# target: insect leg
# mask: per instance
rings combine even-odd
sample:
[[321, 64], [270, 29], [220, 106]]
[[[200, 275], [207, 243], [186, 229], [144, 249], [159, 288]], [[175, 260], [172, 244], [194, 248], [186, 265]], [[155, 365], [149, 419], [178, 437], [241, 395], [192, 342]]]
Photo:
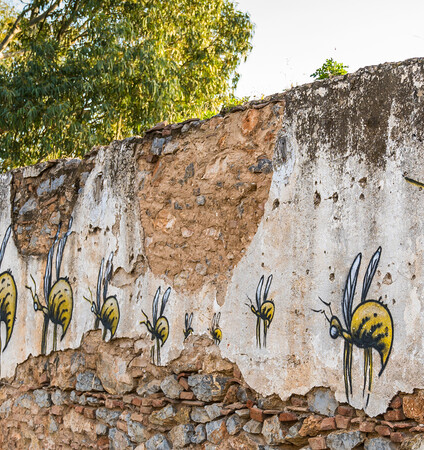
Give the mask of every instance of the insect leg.
[[41, 352], [41, 354], [45, 355], [46, 354], [47, 334], [48, 332], [49, 318], [47, 314], [44, 314], [44, 320], [42, 332]]
[[367, 398], [366, 407], [368, 406], [370, 395], [372, 387], [373, 368], [372, 353], [372, 348], [369, 348], [368, 351], [369, 370], [368, 377], [369, 378], [368, 383], [368, 394]]
[[57, 324], [54, 324], [53, 335], [53, 351], [56, 351], [57, 349]]
[[102, 338], [104, 342], [106, 339], [107, 328], [105, 327], [104, 326], [103, 331]]
[[160, 365], [161, 364], [160, 355], [160, 345], [159, 340], [157, 337], [156, 340], [157, 355], [156, 362], [157, 360], [157, 365]]
[[364, 377], [363, 392], [363, 396], [365, 395], [365, 391], [367, 382], [368, 366], [369, 365], [368, 356], [368, 350], [366, 347], [364, 350]]
[[266, 347], [266, 342], [267, 332], [268, 326], [267, 319], [264, 319], [264, 347]]
[[261, 320], [259, 316], [257, 317], [256, 332], [256, 341], [257, 347], [261, 348], [261, 341], [260, 336], [261, 328], [260, 326]]
[[343, 367], [344, 371], [345, 390], [347, 401], [348, 403], [349, 401], [349, 392], [352, 393], [351, 369], [352, 367], [352, 344], [351, 344], [346, 341], [345, 340], [344, 347]]

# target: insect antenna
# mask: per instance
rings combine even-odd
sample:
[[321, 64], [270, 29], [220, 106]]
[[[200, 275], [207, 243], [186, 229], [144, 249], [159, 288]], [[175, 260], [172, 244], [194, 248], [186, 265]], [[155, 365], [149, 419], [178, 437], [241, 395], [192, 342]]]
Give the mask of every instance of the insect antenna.
[[252, 300], [251, 300], [249, 296], [246, 295], [250, 302], [250, 306], [248, 303], [245, 303], [247, 307], [248, 305], [249, 309], [252, 305], [253, 306]]
[[322, 310], [316, 310], [311, 308], [312, 311], [317, 313], [321, 313], [324, 314], [325, 317], [328, 322], [331, 323], [331, 322], [326, 313], [325, 310], [321, 309]]
[[321, 297], [319, 297], [319, 300], [325, 305], [329, 308], [331, 316], [333, 316], [334, 315], [331, 308], [331, 302], [326, 302], [321, 299]]

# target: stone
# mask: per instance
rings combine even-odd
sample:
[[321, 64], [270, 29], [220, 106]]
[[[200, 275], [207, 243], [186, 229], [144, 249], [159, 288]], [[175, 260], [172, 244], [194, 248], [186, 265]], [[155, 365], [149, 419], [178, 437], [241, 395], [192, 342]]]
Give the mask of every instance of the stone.
[[97, 423], [95, 429], [96, 435], [98, 435], [102, 436], [108, 434], [108, 430], [107, 426], [102, 423], [98, 422], [100, 423]]
[[96, 419], [100, 420], [106, 423], [107, 425], [112, 426], [116, 426], [116, 425], [121, 414], [121, 412], [120, 411], [110, 410], [106, 408], [100, 408], [96, 410]]
[[77, 374], [76, 390], [84, 392], [85, 391], [105, 391], [100, 380], [94, 373], [90, 372], [85, 372]]
[[39, 407], [46, 408], [50, 407], [52, 403], [51, 404], [50, 394], [42, 389], [38, 389], [33, 391], [34, 398], [35, 402]]
[[331, 390], [322, 388], [318, 388], [307, 394], [307, 400], [310, 411], [327, 416], [334, 416], [336, 410], [338, 406], [338, 403], [334, 396], [334, 394]]
[[236, 414], [242, 418], [248, 419], [250, 416], [250, 410], [248, 408], [244, 408], [242, 409], [236, 410], [235, 413]]
[[163, 147], [165, 143], [165, 139], [163, 138], [154, 138], [151, 147], [151, 153], [154, 155], [160, 156], [162, 152]]
[[384, 419], [387, 421], [401, 421], [405, 419], [405, 415], [403, 413], [401, 409], [394, 409], [396, 410], [391, 410], [387, 411], [384, 415]]
[[241, 431], [243, 427], [247, 420], [242, 418], [238, 415], [237, 414], [233, 414], [227, 418], [226, 423], [227, 430], [230, 435], [234, 435]]
[[167, 377], [161, 382], [160, 387], [164, 393], [166, 397], [173, 399], [175, 399], [179, 398], [180, 394], [180, 393], [184, 391], [183, 387], [178, 382], [176, 376], [172, 375]]
[[255, 420], [251, 419], [243, 426], [243, 430], [249, 433], [254, 434], [259, 434], [262, 432], [262, 428], [263, 424], [262, 423]]
[[26, 393], [18, 397], [15, 401], [14, 406], [17, 407], [22, 407], [26, 409], [31, 409], [32, 405], [34, 404], [33, 400], [33, 396], [30, 394]]
[[68, 399], [68, 394], [58, 389], [56, 389], [56, 390], [52, 392], [51, 397], [52, 403], [55, 405], [62, 405], [66, 403]]
[[191, 442], [195, 444], [199, 444], [203, 443], [206, 439], [206, 430], [204, 425], [202, 424], [198, 424], [194, 429], [194, 431], [191, 437]]
[[137, 394], [142, 397], [151, 395], [156, 393], [160, 391], [161, 389], [161, 381], [159, 380], [154, 379], [149, 382], [142, 385], [137, 388]]
[[285, 405], [283, 401], [277, 395], [273, 395], [268, 397], [263, 398], [259, 398], [257, 403], [259, 408], [261, 409], [268, 410], [283, 410], [283, 409]]
[[302, 422], [297, 422], [297, 423], [290, 427], [286, 435], [285, 436], [286, 441], [292, 443], [293, 445], [300, 446], [304, 445], [308, 443], [308, 437], [303, 435], [299, 433], [302, 427]]
[[313, 415], [305, 418], [299, 431], [300, 436], [314, 436], [319, 435], [322, 418], [318, 416]]
[[400, 396], [396, 395], [391, 401], [389, 405], [391, 407], [389, 408], [398, 409], [402, 407], [402, 399]]
[[213, 420], [221, 416], [222, 416], [221, 409], [222, 411], [222, 403], [214, 403], [216, 404], [206, 405], [205, 404], [205, 409], [211, 421], [212, 420]]
[[128, 430], [128, 434], [131, 441], [138, 443], [142, 443], [147, 441], [150, 435], [146, 427], [140, 423], [136, 421], [130, 420], [127, 421]]
[[375, 428], [375, 424], [374, 422], [364, 421], [359, 424], [359, 431], [367, 433], [371, 433], [374, 432]]
[[49, 433], [56, 433], [58, 430], [58, 425], [55, 419], [51, 416], [50, 415], [49, 422], [49, 429], [48, 427]]
[[340, 415], [336, 415], [335, 418], [336, 425], [338, 429], [347, 429], [352, 419], [349, 417], [342, 416]]
[[265, 419], [263, 424], [262, 433], [265, 439], [266, 443], [272, 445], [276, 445], [285, 442], [283, 431], [282, 431], [280, 422], [277, 415], [275, 415], [268, 419]]
[[174, 423], [174, 418], [176, 414], [175, 408], [170, 404], [168, 404], [168, 405], [159, 410], [152, 413], [149, 418], [150, 423], [157, 425], [163, 426], [164, 425], [169, 425]]
[[97, 368], [97, 374], [104, 388], [108, 393], [116, 395], [117, 394], [122, 395], [132, 391], [135, 385], [135, 380], [131, 375], [128, 367], [129, 361], [116, 355], [112, 355], [105, 351], [103, 351], [98, 354], [96, 370]]
[[206, 200], [205, 196], [201, 195], [200, 195], [196, 197], [196, 203], [200, 206], [204, 206], [206, 202]]
[[416, 435], [416, 436], [404, 441], [401, 446], [401, 450], [422, 450], [424, 447], [424, 436], [420, 435]]
[[390, 436], [391, 432], [390, 428], [388, 426], [382, 425], [378, 425], [375, 427], [375, 431], [381, 436]]
[[123, 432], [115, 428], [111, 428], [108, 435], [109, 437], [110, 446], [110, 450], [125, 450], [132, 449], [135, 447], [130, 441], [128, 436]]
[[398, 447], [393, 443], [389, 440], [389, 439], [381, 437], [377, 437], [366, 440], [364, 444], [364, 449], [367, 450], [394, 450]]
[[191, 439], [193, 435], [194, 431], [193, 425], [189, 424], [182, 424], [172, 428], [169, 434], [169, 438], [170, 438], [174, 447], [179, 448], [185, 447], [191, 443]]
[[204, 375], [196, 374], [188, 377], [188, 383], [197, 399], [202, 401], [209, 402], [214, 402], [219, 401], [223, 399], [225, 395], [225, 389], [229, 378], [217, 375]]
[[222, 442], [224, 438], [228, 435], [225, 422], [225, 419], [218, 419], [220, 420], [213, 421], [206, 424], [206, 428], [207, 440], [214, 444], [218, 444]]
[[3, 418], [8, 418], [9, 414], [10, 414], [13, 403], [12, 399], [10, 399], [3, 402], [0, 407], [0, 417]]
[[318, 437], [309, 438], [308, 440], [310, 447], [311, 450], [324, 450], [327, 448], [326, 441], [325, 437], [321, 436], [316, 436]]
[[268, 174], [272, 172], [273, 168], [272, 161], [266, 158], [263, 158], [259, 159], [256, 165], [252, 165], [247, 169], [251, 172], [256, 174], [259, 173], [263, 173]]
[[332, 450], [351, 450], [357, 446], [365, 440], [365, 434], [358, 431], [349, 431], [351, 432], [332, 433], [327, 436], [327, 446]]
[[151, 438], [145, 443], [146, 450], [169, 450], [172, 448], [169, 442], [164, 435], [163, 435], [159, 433], [155, 435]]

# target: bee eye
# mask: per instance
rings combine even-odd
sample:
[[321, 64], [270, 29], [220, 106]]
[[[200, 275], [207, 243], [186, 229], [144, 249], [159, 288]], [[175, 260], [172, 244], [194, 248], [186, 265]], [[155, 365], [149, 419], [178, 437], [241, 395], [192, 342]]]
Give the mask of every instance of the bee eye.
[[93, 313], [95, 312], [94, 305], [92, 305], [91, 310]]
[[330, 328], [330, 336], [334, 339], [335, 339], [339, 336], [339, 332], [336, 326], [332, 325]]
[[38, 310], [38, 306], [37, 303], [34, 302], [34, 310], [37, 311]]

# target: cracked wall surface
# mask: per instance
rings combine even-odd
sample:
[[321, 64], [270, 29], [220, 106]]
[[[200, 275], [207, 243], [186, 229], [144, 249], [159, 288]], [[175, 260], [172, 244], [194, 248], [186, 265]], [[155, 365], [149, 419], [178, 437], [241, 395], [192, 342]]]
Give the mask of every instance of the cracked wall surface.
[[[119, 320], [114, 339], [145, 339], [147, 354], [159, 341], [160, 365], [165, 366], [184, 351], [185, 314], [193, 313], [193, 335], [214, 337], [221, 357], [236, 364], [249, 387], [264, 396], [278, 395], [282, 401], [324, 386], [334, 391], [337, 402], [347, 402], [343, 366], [345, 344], [354, 334], [343, 318], [342, 301], [348, 272], [357, 254], [363, 253], [352, 311], [359, 305], [367, 265], [380, 246], [381, 254], [366, 300], [374, 299], [392, 318], [393, 340], [387, 363], [380, 377], [382, 337], [368, 336], [352, 342], [352, 388], [348, 403], [372, 416], [383, 413], [396, 393], [423, 389], [423, 226], [420, 213], [424, 195], [420, 187], [407, 182], [405, 177], [422, 181], [424, 67], [421, 58], [408, 61], [364, 68], [353, 74], [307, 85], [242, 106], [207, 120], [190, 120], [180, 124], [159, 124], [141, 137], [134, 137], [95, 149], [82, 160], [53, 161], [7, 173], [0, 178], [0, 239], [11, 224], [12, 234], [6, 246], [1, 272], [10, 269], [17, 286], [16, 315], [10, 340], [1, 357], [1, 375], [7, 379], [13, 376], [18, 364], [41, 353], [45, 314], [40, 306], [36, 312], [30, 287], [45, 306], [44, 279], [48, 255], [60, 223], [59, 240], [65, 235], [71, 216], [73, 221], [64, 250], [60, 274], [73, 290], [72, 317], [62, 340], [62, 323], [57, 322], [57, 350], [78, 349], [84, 334], [94, 328], [96, 318], [93, 312], [99, 269], [104, 258], [103, 283], [110, 253], [114, 257], [106, 297], [114, 296], [119, 307]], [[141, 310], [153, 323], [152, 302], [160, 286], [159, 306], [166, 288], [172, 290], [162, 315], [167, 319], [167, 334], [152, 336]], [[364, 395], [364, 347], [372, 350], [374, 365], [372, 391]], [[256, 306], [256, 290], [263, 275], [262, 301], [267, 280], [271, 280], [266, 313]], [[343, 327], [337, 339], [330, 338], [330, 323], [319, 311], [324, 309], [330, 322], [335, 315]], [[53, 350], [55, 325], [52, 320], [45, 334], [47, 353]], [[55, 256], [52, 260], [52, 287], [56, 281]], [[4, 344], [6, 324], [3, 318], [1, 336]], [[265, 345], [264, 326], [268, 327]]]

